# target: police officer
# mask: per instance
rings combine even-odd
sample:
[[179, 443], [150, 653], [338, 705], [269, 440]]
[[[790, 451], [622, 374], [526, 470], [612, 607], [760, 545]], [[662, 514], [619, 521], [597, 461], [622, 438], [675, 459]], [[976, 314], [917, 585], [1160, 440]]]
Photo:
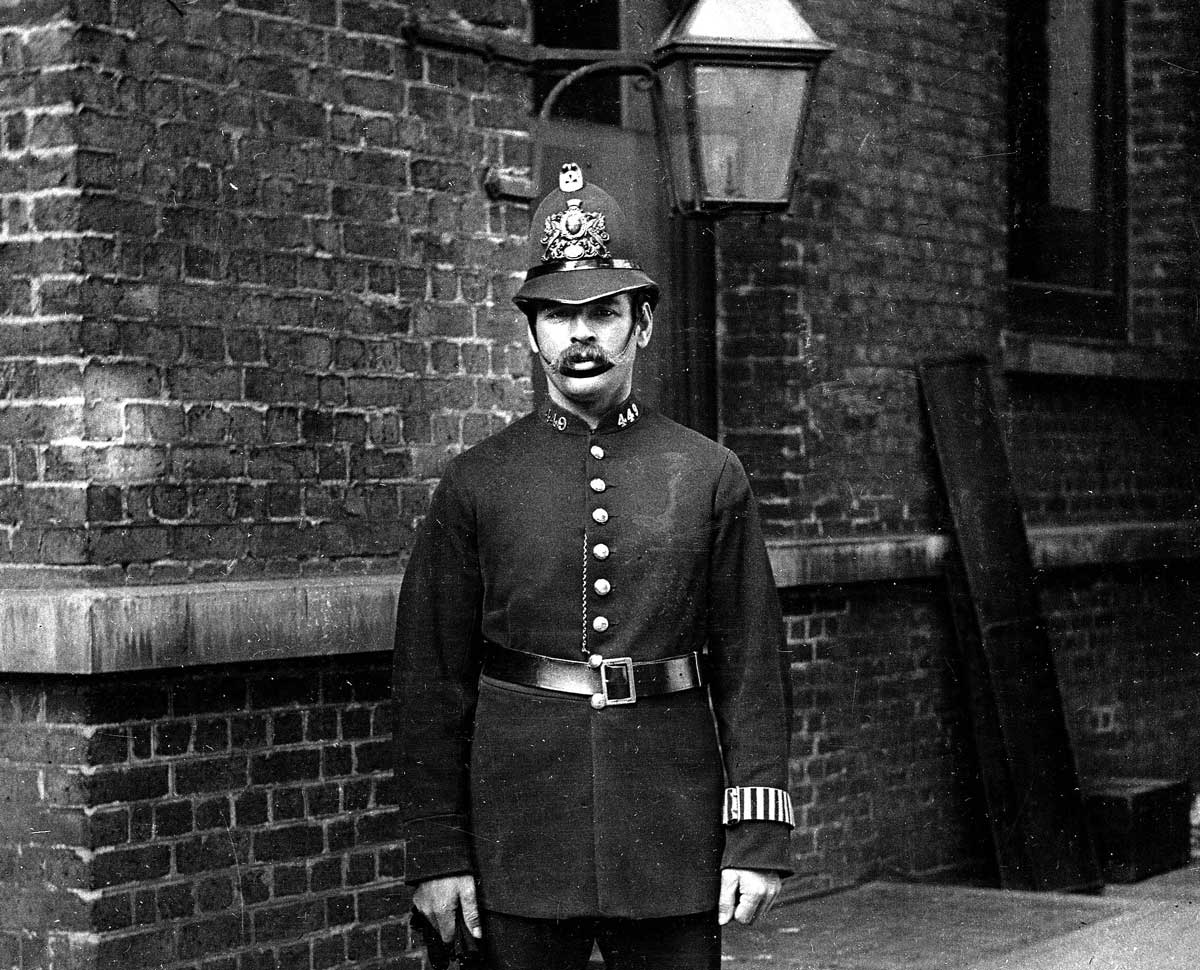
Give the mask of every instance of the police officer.
[[634, 261], [628, 218], [606, 192], [585, 182], [578, 166], [568, 164], [533, 218], [530, 269], [515, 301], [529, 319], [529, 342], [547, 376], [546, 404], [451, 461], [432, 499], [404, 579], [398, 616], [395, 661], [397, 779], [414, 903], [449, 941], [459, 920], [481, 943], [494, 970], [584, 968], [597, 942], [610, 968], [717, 968], [720, 960], [719, 925], [751, 922], [769, 908], [789, 867], [788, 835], [793, 819], [787, 788], [788, 689], [780, 610], [746, 473], [732, 452], [652, 411], [633, 394], [633, 362], [651, 338], [659, 286]]

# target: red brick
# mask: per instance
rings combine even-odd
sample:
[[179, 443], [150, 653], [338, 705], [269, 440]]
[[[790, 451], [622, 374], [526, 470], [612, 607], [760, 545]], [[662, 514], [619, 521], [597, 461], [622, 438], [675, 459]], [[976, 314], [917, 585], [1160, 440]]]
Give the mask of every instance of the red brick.
[[180, 957], [184, 959], [194, 959], [203, 955], [239, 948], [249, 942], [249, 919], [238, 913], [227, 913], [188, 923], [180, 928], [178, 945]]
[[235, 754], [222, 758], [214, 758], [192, 761], [185, 764], [175, 766], [175, 795], [193, 795], [201, 792], [235, 790], [246, 783], [246, 755]]
[[171, 852], [167, 845], [119, 849], [98, 853], [93, 861], [90, 889], [101, 889], [117, 885], [150, 881], [165, 876], [170, 870]]
[[171, 927], [156, 927], [131, 934], [107, 935], [97, 941], [94, 966], [98, 970], [126, 970], [130, 967], [141, 966], [158, 966], [172, 962], [175, 956], [174, 931]]
[[324, 836], [321, 826], [317, 824], [303, 823], [299, 824], [266, 829], [255, 832], [253, 838], [253, 850], [255, 862], [273, 862], [319, 855], [324, 845]]
[[88, 535], [81, 529], [40, 529], [29, 524], [17, 529], [12, 536], [12, 558], [14, 562], [39, 563], [50, 565], [82, 564], [88, 562]]
[[237, 829], [223, 832], [218, 831], [206, 833], [177, 843], [175, 848], [176, 870], [182, 876], [228, 869], [248, 862], [247, 847], [250, 835]]

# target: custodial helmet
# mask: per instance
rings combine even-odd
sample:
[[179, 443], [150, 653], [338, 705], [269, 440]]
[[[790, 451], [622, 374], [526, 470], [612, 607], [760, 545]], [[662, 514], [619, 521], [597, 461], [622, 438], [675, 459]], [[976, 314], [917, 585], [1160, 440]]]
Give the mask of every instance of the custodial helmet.
[[524, 311], [535, 301], [581, 304], [612, 295], [637, 290], [648, 290], [652, 306], [657, 301], [659, 286], [642, 269], [636, 259], [633, 227], [615, 200], [599, 187], [585, 183], [581, 169], [576, 163], [566, 163], [560, 171], [559, 188], [549, 193], [539, 206], [533, 217], [529, 240], [529, 268], [524, 282], [514, 297], [514, 302]]

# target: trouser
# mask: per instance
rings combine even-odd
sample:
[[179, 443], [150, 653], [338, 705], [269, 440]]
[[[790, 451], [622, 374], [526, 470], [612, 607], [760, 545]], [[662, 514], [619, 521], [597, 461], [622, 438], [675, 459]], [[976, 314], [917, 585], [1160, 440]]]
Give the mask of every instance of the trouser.
[[585, 970], [596, 943], [609, 970], [720, 970], [720, 933], [716, 911], [697, 914], [651, 919], [632, 919], [608, 917], [555, 920], [520, 917], [491, 912], [482, 913], [483, 943], [487, 957], [487, 970]]

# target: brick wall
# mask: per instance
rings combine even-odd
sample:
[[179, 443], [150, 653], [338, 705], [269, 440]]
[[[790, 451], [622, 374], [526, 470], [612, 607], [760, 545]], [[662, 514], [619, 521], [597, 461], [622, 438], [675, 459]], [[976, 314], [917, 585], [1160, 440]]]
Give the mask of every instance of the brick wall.
[[1200, 672], [1195, 653], [1200, 627], [1200, 575], [1194, 563], [1173, 566], [1141, 567], [1052, 576], [1045, 585], [1044, 608], [1055, 644], [1059, 674], [1065, 685], [1066, 709], [1082, 775], [1086, 777], [1188, 777], [1200, 792], [1200, 728], [1195, 717], [1195, 701], [1200, 684]]
[[840, 46], [819, 77], [804, 153], [804, 172], [793, 216], [725, 220], [720, 231], [722, 424], [725, 440], [747, 460], [773, 533], [792, 537], [870, 535], [931, 529], [929, 483], [921, 462], [914, 364], [924, 357], [967, 350], [993, 354], [1003, 321], [1005, 177], [1002, 4], [977, 2], [807, 4], [804, 13], [819, 35]]
[[[727, 442], [742, 454], [754, 476], [772, 534], [794, 537], [852, 536], [927, 530], [934, 527], [927, 474], [921, 465], [919, 407], [912, 367], [923, 358], [974, 349], [996, 359], [1001, 329], [1008, 326], [1005, 305], [1004, 21], [1002, 4], [981, 1], [949, 4], [809, 4], [804, 11], [819, 34], [842, 46], [821, 70], [804, 156], [804, 177], [792, 216], [726, 220], [720, 225], [722, 429]], [[1138, 342], [1196, 348], [1200, 270], [1196, 232], [1200, 156], [1195, 109], [1200, 88], [1194, 44], [1200, 13], [1187, 0], [1157, 0], [1128, 6], [1130, 334]], [[1183, 468], [1192, 413], [1178, 392], [1095, 384], [1065, 391], [1046, 381], [1014, 388], [1013, 452], [1032, 515], [1070, 509], [1075, 520], [1138, 514], [1165, 519], [1188, 509], [1178, 493], [1195, 485]], [[1113, 469], [1110, 456], [1119, 453], [1129, 468]]]
[[[74, 108], [30, 107], [5, 114], [7, 252], [29, 268], [8, 283], [4, 344], [5, 406], [0, 411], [6, 560], [79, 568], [95, 581], [153, 582], [395, 569], [446, 455], [498, 428], [527, 405], [527, 357], [509, 300], [525, 215], [488, 202], [480, 185], [485, 167], [524, 165], [525, 81], [517, 71], [470, 56], [416, 50], [401, 38], [407, 6], [389, 3], [112, 1], [80, 6], [80, 23], [6, 34], [10, 88], [39, 94], [48, 77], [43, 62], [57, 56], [65, 69], [52, 77]], [[473, 17], [491, 23], [512, 4], [472, 4]], [[76, 173], [72, 192], [59, 191], [60, 168]]]
[[986, 868], [990, 850], [978, 788], [965, 700], [958, 678], [954, 640], [940, 585], [911, 583], [852, 590], [792, 591], [784, 595], [796, 711], [792, 744], [792, 787], [798, 827], [793, 842], [799, 891], [819, 891], [871, 876], [928, 874], [951, 869]]
[[1128, 5], [1130, 49], [1129, 109], [1130, 113], [1130, 279], [1132, 318], [1131, 335], [1138, 341], [1196, 343], [1200, 313], [1200, 211], [1200, 126], [1196, 106], [1200, 97], [1200, 54], [1194, 41], [1200, 34], [1200, 8], [1188, 0], [1155, 0]]
[[72, 294], [71, 276], [94, 246], [83, 235], [78, 221], [72, 105], [72, 33], [60, 17], [66, 2], [7, 5], [0, 11], [0, 255], [4, 270], [0, 294], [0, 568], [13, 560], [82, 563], [86, 553], [79, 529], [86, 516], [83, 490], [41, 473], [44, 441], [78, 439], [97, 417], [83, 406], [83, 375], [77, 364], [82, 331]]
[[1194, 384], [1108, 381], [1076, 378], [1013, 377], [1007, 383], [1009, 455], [1015, 477], [1023, 493], [1024, 510], [1029, 523], [1145, 521], [1195, 518], [1200, 511], [1195, 447], [1200, 438], [1200, 390]]
[[284, 667], [259, 665], [101, 678], [8, 677], [0, 687], [0, 767], [5, 808], [0, 883], [6, 902], [0, 917], [0, 964], [4, 967], [115, 970], [138, 967], [318, 970], [351, 962], [361, 968], [402, 965], [407, 943], [408, 894], [401, 884], [402, 847], [397, 843], [388, 751], [390, 674], [386, 656], [356, 660], [293, 662]]

